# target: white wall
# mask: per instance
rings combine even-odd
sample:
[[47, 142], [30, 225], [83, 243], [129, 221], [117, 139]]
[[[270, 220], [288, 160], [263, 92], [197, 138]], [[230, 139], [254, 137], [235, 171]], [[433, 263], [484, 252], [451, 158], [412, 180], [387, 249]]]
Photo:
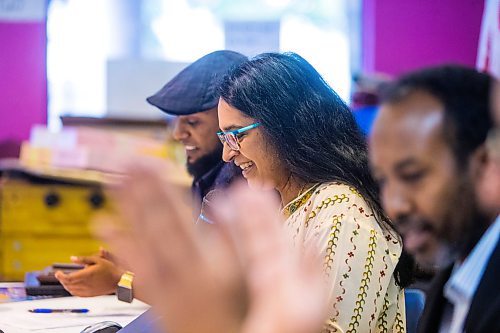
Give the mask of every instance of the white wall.
[[152, 95], [161, 89], [167, 82], [188, 65], [187, 63], [160, 61], [162, 60], [121, 59], [107, 61], [107, 92], [106, 96], [107, 112], [107, 117], [160, 119], [166, 115], [157, 108], [152, 106], [146, 102], [146, 98]]

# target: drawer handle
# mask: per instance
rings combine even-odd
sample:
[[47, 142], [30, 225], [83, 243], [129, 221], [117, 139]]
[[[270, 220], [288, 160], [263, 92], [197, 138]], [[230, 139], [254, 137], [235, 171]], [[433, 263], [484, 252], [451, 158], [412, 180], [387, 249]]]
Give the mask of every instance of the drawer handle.
[[104, 204], [105, 199], [102, 193], [98, 192], [93, 192], [89, 197], [89, 201], [91, 206], [95, 209], [101, 208]]
[[61, 200], [60, 201], [60, 197], [57, 193], [53, 192], [50, 192], [45, 195], [44, 200], [45, 204], [49, 207], [55, 207], [59, 205]]

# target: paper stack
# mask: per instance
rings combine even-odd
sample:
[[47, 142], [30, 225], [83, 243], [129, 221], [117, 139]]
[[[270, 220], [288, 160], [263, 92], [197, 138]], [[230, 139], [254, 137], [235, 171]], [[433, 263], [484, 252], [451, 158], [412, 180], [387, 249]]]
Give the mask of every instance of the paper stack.
[[128, 162], [135, 159], [158, 161], [167, 158], [167, 144], [149, 137], [138, 136], [99, 129], [83, 127], [65, 128], [58, 132], [52, 132], [43, 126], [34, 126], [31, 131], [30, 140], [23, 143], [20, 156], [21, 163], [26, 166], [41, 167], [71, 168], [97, 170], [107, 172], [122, 173]]

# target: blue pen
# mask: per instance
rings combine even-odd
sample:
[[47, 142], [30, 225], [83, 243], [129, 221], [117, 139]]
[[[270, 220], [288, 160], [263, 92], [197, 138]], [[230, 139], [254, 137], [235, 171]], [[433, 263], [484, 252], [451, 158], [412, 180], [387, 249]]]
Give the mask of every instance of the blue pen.
[[83, 309], [85, 308], [77, 309], [59, 309], [41, 308], [38, 308], [34, 309], [30, 309], [29, 312], [36, 313], [85, 313], [89, 312], [89, 309]]

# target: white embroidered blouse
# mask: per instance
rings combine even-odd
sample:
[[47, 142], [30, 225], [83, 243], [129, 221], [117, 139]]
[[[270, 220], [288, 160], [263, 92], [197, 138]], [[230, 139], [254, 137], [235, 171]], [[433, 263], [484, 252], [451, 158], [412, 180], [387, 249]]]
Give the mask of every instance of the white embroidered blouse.
[[324, 332], [406, 332], [404, 297], [404, 291], [396, 285], [393, 273], [401, 253], [402, 243], [399, 236], [381, 227], [377, 222], [372, 211], [362, 197], [354, 188], [338, 183], [326, 183], [315, 185], [283, 208], [283, 214], [288, 217], [285, 223], [285, 229], [295, 247], [304, 247], [313, 246], [320, 249], [324, 258], [324, 271], [327, 279], [329, 298], [329, 319], [325, 325]]

